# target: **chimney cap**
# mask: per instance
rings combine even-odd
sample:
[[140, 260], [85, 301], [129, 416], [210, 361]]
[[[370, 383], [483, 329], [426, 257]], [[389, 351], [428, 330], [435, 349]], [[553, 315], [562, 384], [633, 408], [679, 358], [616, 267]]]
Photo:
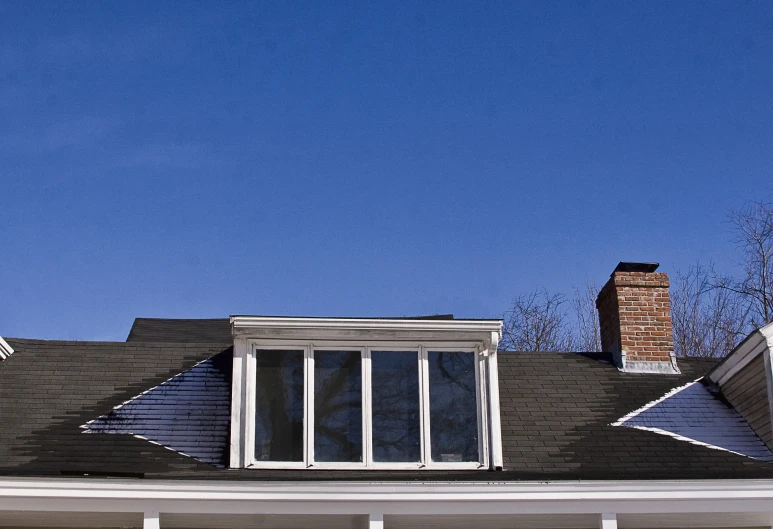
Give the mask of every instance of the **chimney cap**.
[[651, 263], [629, 262], [621, 262], [617, 266], [613, 272], [643, 272], [650, 273], [655, 271], [659, 267], [659, 263]]

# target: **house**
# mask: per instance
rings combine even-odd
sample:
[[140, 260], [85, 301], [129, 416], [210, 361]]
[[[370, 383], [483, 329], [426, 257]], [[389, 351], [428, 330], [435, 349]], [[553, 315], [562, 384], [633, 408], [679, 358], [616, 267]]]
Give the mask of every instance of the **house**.
[[85, 527], [313, 529], [333, 528], [404, 529], [419, 527], [470, 528], [711, 528], [770, 527], [773, 518], [773, 433], [771, 429], [773, 324], [755, 331], [722, 361], [674, 357], [667, 276], [648, 263], [620, 263], [598, 296], [603, 352], [555, 353], [498, 351], [502, 321], [437, 316], [422, 318], [307, 318], [244, 316], [206, 320], [136, 319], [125, 342], [74, 342], [12, 338], [0, 339], [0, 527]]

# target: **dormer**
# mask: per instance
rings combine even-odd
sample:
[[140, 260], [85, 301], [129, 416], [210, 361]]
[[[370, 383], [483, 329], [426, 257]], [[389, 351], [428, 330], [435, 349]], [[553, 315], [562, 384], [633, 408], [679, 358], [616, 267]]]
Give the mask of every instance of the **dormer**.
[[233, 316], [230, 320], [234, 344], [231, 418], [230, 467], [241, 468], [377, 469], [502, 469], [502, 459], [496, 350], [501, 336], [502, 320], [308, 318]]

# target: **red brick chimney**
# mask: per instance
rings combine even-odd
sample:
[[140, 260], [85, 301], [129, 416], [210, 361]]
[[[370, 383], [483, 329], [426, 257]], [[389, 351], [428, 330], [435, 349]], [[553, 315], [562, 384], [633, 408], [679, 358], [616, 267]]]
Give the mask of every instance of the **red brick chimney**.
[[660, 266], [656, 263], [632, 263], [620, 262], [597, 297], [596, 304], [599, 315], [602, 350], [613, 353], [617, 366], [624, 372], [679, 373], [675, 360], [669, 293], [669, 280], [667, 274], [654, 272]]

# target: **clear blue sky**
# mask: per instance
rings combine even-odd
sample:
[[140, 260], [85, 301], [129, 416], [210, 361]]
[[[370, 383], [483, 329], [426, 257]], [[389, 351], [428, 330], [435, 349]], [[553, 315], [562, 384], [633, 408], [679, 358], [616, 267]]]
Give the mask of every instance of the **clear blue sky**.
[[619, 260], [657, 261], [670, 274], [700, 259], [732, 270], [733, 254], [726, 210], [770, 191], [773, 180], [773, 2], [382, 2], [0, 2], [0, 336], [124, 340], [134, 317], [222, 317], [232, 314], [343, 316], [411, 315], [450, 312], [462, 317], [498, 317], [516, 294], [539, 287], [565, 292], [589, 278], [603, 283]]

